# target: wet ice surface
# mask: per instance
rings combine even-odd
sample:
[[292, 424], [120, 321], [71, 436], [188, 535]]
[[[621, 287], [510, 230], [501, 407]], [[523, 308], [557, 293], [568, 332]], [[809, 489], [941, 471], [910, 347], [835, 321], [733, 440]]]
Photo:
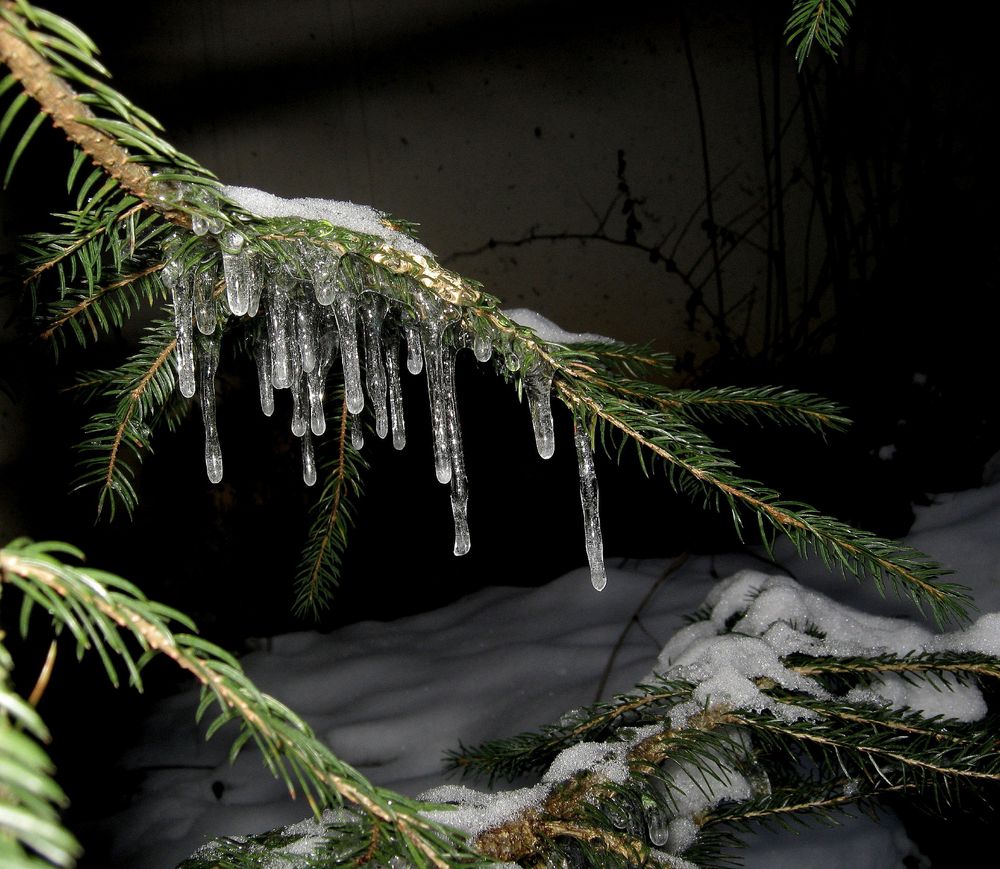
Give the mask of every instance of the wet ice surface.
[[[379, 784], [413, 795], [447, 782], [440, 769], [445, 751], [557, 721], [566, 711], [589, 704], [615, 642], [640, 601], [663, 572], [669, 560], [608, 559], [608, 587], [599, 595], [590, 588], [588, 571], [582, 568], [535, 589], [497, 587], [483, 590], [438, 610], [386, 623], [365, 621], [324, 635], [306, 632], [277, 636], [242, 660], [254, 683], [298, 711], [339, 756]], [[309, 808], [288, 799], [283, 786], [271, 778], [248, 749], [232, 768], [226, 761], [228, 746], [224, 733], [206, 744], [193, 720], [198, 694], [194, 690], [159, 704], [124, 761], [129, 768], [175, 767], [148, 771], [131, 808], [107, 821], [115, 836], [115, 866], [171, 867], [213, 836], [259, 831], [305, 818]], [[907, 541], [957, 569], [957, 580], [972, 587], [981, 613], [1000, 610], [1000, 486], [938, 496], [935, 506], [917, 509], [917, 521]], [[642, 615], [643, 631], [631, 630], [615, 662], [605, 695], [628, 689], [655, 667], [667, 642], [714, 588], [716, 595], [728, 588], [711, 576], [729, 577], [743, 569], [761, 570], [761, 562], [747, 555], [695, 556], [663, 583]], [[745, 857], [750, 869], [849, 865], [856, 869], [900, 867], [910, 845], [900, 825], [889, 816], [878, 824], [857, 816], [840, 828], [756, 835]], [[888, 645], [931, 637], [929, 625], [904, 625], [897, 617], [913, 618], [912, 606], [894, 597], [881, 599], [871, 586], [826, 573], [820, 561], [801, 562], [780, 546], [778, 556], [807, 587], [883, 619]], [[967, 639], [979, 648], [998, 642], [996, 623], [982, 618]], [[365, 581], [394, 582], [373, 572]], [[470, 779], [461, 783], [477, 789], [483, 784]], [[217, 781], [223, 789], [218, 799], [212, 789]]]

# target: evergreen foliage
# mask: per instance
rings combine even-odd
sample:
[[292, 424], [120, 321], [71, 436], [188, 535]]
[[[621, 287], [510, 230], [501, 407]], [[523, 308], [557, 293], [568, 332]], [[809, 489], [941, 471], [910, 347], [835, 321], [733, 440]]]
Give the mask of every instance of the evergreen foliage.
[[[379, 235], [324, 220], [250, 213], [205, 169], [163, 140], [158, 123], [111, 87], [92, 41], [70, 23], [23, 0], [0, 5], [0, 57], [11, 71], [0, 82], [8, 178], [46, 118], [75, 146], [67, 180], [76, 208], [58, 217], [62, 229], [25, 240], [23, 265], [36, 311], [48, 323], [40, 334], [57, 353], [71, 343], [85, 349], [143, 312], [154, 314], [137, 351], [115, 369], [81, 373], [76, 392], [96, 405], [80, 444], [79, 485], [95, 490], [98, 514], [132, 513], [139, 499], [133, 474], [159, 428], [174, 428], [191, 408], [195, 350], [202, 378], [200, 398], [213, 474], [214, 376], [221, 338], [244, 350], [267, 341], [261, 317], [230, 313], [234, 279], [227, 256], [272, 281], [285, 281], [294, 300], [320, 287], [323, 264], [334, 261], [341, 278], [381, 310], [375, 333], [398, 362], [401, 333], [420, 332], [428, 367], [439, 366], [447, 390], [454, 353], [469, 346], [495, 366], [544, 418], [553, 393], [573, 414], [582, 469], [594, 444], [619, 457], [631, 443], [647, 473], [659, 468], [672, 488], [754, 530], [767, 546], [780, 534], [844, 572], [893, 589], [943, 622], [964, 619], [967, 600], [959, 587], [940, 579], [947, 571], [910, 547], [860, 531], [748, 479], [704, 430], [705, 422], [772, 422], [824, 433], [846, 425], [840, 407], [817, 396], [772, 387], [669, 390], [660, 384], [671, 369], [670, 358], [619, 342], [560, 343], [514, 321], [485, 290], [411, 246], [410, 225], [381, 214]], [[846, 698], [846, 691], [889, 671], [924, 680], [993, 679], [1000, 673], [994, 658], [969, 653], [851, 658], [788, 656], [782, 666], [826, 686], [822, 699], [763, 681], [757, 686], [773, 703], [804, 709], [805, 718], [710, 704], [675, 727], [676, 708], [695, 699], [693, 683], [666, 677], [537, 732], [456, 752], [453, 765], [494, 780], [541, 772], [566, 748], [600, 740], [622, 755], [629, 774], [617, 782], [588, 769], [560, 778], [541, 804], [470, 839], [427, 815], [434, 807], [376, 788], [331, 753], [293, 712], [251, 685], [233, 656], [196, 635], [190, 621], [119, 577], [76, 564], [79, 552], [62, 544], [15, 541], [0, 551], [1, 584], [20, 592], [22, 633], [47, 612], [53, 631], [98, 654], [112, 683], [142, 687], [142, 667], [151, 656], [164, 655], [203, 684], [201, 715], [216, 707], [208, 735], [236, 720], [232, 757], [253, 740], [270, 771], [311, 804], [323, 829], [310, 828], [311, 850], [297, 865], [475, 866], [497, 860], [532, 865], [716, 865], [735, 831], [801, 814], [819, 815], [887, 793], [928, 794], [946, 811], [960, 793], [1000, 777], [990, 719], [965, 725]], [[0, 859], [12, 866], [71, 865], [80, 848], [57, 820], [63, 799], [38, 743], [48, 737], [40, 717], [9, 687], [10, 657], [0, 645]], [[330, 599], [357, 506], [366, 462], [356, 447], [362, 427], [345, 383], [332, 404], [333, 454], [311, 470], [310, 432], [302, 434], [305, 475], [324, 478], [296, 585], [298, 612], [318, 613]], [[852, 2], [795, 2], [787, 32], [801, 64], [814, 42], [832, 54], [843, 41]], [[218, 843], [186, 866], [253, 866], [301, 838], [288, 830]], [[663, 851], [666, 825], [683, 814], [679, 771], [707, 798], [689, 842], [673, 854]], [[465, 502], [456, 422], [448, 421], [453, 502]], [[381, 365], [373, 337], [365, 336], [366, 374]], [[748, 796], [725, 791], [738, 776], [754, 784]], [[589, 542], [600, 553], [596, 512], [588, 516]], [[201, 335], [188, 334], [196, 315]]]

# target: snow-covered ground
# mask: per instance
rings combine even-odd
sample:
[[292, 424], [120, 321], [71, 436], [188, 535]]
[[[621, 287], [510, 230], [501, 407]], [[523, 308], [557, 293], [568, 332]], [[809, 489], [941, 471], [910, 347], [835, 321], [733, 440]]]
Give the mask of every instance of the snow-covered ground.
[[[643, 599], [669, 566], [670, 560], [609, 559], [605, 590], [595, 593], [583, 568], [535, 589], [500, 587], [485, 589], [439, 610], [388, 622], [363, 622], [323, 635], [306, 631], [272, 638], [242, 660], [255, 683], [299, 712], [341, 757], [377, 783], [412, 795], [445, 782], [441, 760], [447, 750], [522, 731], [559, 719], [564, 712], [590, 703], [616, 643]], [[198, 694], [193, 690], [160, 703], [123, 762], [132, 770], [147, 770], [131, 808], [107, 821], [114, 834], [114, 864], [169, 869], [213, 836], [261, 831], [302, 819], [309, 809], [293, 801], [247, 749], [233, 767], [228, 764], [225, 731], [207, 744], [193, 721]], [[937, 498], [932, 506], [920, 509], [907, 542], [955, 568], [957, 580], [972, 588], [980, 612], [1000, 611], [1000, 484]], [[721, 557], [693, 556], [660, 583], [616, 654], [603, 695], [628, 689], [650, 671], [664, 645], [717, 582], [743, 568], [779, 572], [748, 553]], [[745, 858], [747, 867], [900, 867], [913, 848], [901, 825], [888, 815], [878, 824], [858, 815], [837, 828], [755, 836]], [[800, 561], [788, 547], [778, 547], [778, 560], [803, 584], [860, 609], [883, 615], [918, 618], [910, 604], [894, 597], [880, 598], [873, 588], [825, 571], [820, 560]], [[372, 576], [365, 581], [384, 583], [389, 594], [393, 577]]]

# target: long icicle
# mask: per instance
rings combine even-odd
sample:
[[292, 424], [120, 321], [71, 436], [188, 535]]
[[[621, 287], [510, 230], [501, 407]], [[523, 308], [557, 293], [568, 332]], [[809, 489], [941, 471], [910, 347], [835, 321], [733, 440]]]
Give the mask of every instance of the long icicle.
[[424, 324], [421, 331], [432, 422], [432, 436], [437, 480], [441, 483], [447, 483], [451, 480], [452, 468], [449, 452], [444, 375], [442, 359], [444, 353], [442, 327], [440, 323], [433, 320]]
[[183, 272], [180, 263], [170, 259], [161, 272], [164, 283], [171, 289], [173, 302], [177, 342], [175, 351], [179, 390], [184, 397], [190, 398], [195, 394], [196, 388], [193, 349], [193, 310], [192, 277], [191, 272]]
[[215, 377], [218, 364], [220, 344], [219, 335], [216, 333], [209, 336], [204, 336], [199, 343], [199, 371], [201, 383], [201, 405], [205, 435], [205, 461], [208, 478], [213, 483], [221, 482], [223, 474], [223, 464], [216, 417]]
[[455, 529], [454, 555], [459, 556], [466, 554], [471, 546], [467, 514], [468, 490], [460, 423], [458, 415], [455, 385], [455, 360], [457, 350], [445, 347], [442, 354], [445, 418], [446, 418], [448, 450], [451, 464], [450, 497]]
[[389, 328], [384, 343], [385, 365], [386, 369], [391, 431], [393, 445], [396, 450], [405, 449], [406, 437], [399, 359], [400, 345], [399, 332], [397, 328]]
[[387, 309], [387, 304], [379, 294], [368, 292], [360, 297], [358, 307], [362, 322], [365, 347], [366, 384], [369, 398], [373, 406], [376, 424], [375, 428], [376, 434], [380, 439], [384, 439], [388, 433], [387, 388], [381, 336], [383, 320]]
[[583, 513], [587, 555], [593, 587], [599, 591], [605, 587], [607, 579], [603, 555], [603, 545], [599, 513], [599, 496], [594, 459], [589, 436], [584, 425], [578, 420], [574, 421], [574, 435], [579, 467], [581, 504]]

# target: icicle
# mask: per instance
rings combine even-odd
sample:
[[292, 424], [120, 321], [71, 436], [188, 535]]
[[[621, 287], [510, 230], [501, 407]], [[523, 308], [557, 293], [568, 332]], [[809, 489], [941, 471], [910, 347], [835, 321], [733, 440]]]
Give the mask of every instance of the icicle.
[[202, 334], [209, 335], [215, 331], [217, 323], [216, 304], [213, 297], [216, 280], [216, 275], [214, 270], [200, 270], [194, 275], [193, 294], [194, 315], [199, 330]]
[[190, 273], [181, 273], [181, 265], [175, 261], [171, 261], [163, 268], [163, 280], [172, 290], [175, 320], [176, 342], [176, 360], [179, 390], [184, 397], [192, 397], [196, 391], [193, 349], [193, 313], [192, 282]]
[[505, 363], [508, 370], [512, 372], [515, 372], [519, 370], [521, 366], [521, 361], [513, 345], [513, 343], [505, 356]]
[[303, 469], [303, 480], [306, 486], [312, 486], [316, 483], [317, 475], [313, 446], [310, 432], [307, 429], [302, 436], [301, 445]]
[[[307, 392], [306, 376], [303, 371], [299, 353], [293, 350], [289, 355], [290, 370], [289, 381], [289, 390], [291, 394], [293, 405], [291, 421], [291, 431], [297, 437], [302, 437], [308, 428], [307, 415], [309, 404]], [[301, 338], [297, 335], [293, 335], [293, 344], [301, 345]], [[297, 331], [293, 327], [293, 333]]]
[[274, 410], [274, 398], [272, 382], [272, 366], [270, 345], [265, 335], [259, 333], [255, 341], [255, 353], [258, 372], [260, 401], [264, 415], [270, 417]]
[[448, 483], [452, 475], [452, 467], [449, 452], [445, 378], [442, 360], [444, 353], [441, 324], [432, 321], [425, 324], [421, 335], [426, 363], [428, 389], [431, 415], [436, 478], [442, 483]]
[[532, 421], [537, 451], [541, 458], [548, 459], [553, 455], [555, 446], [551, 402], [551, 393], [552, 373], [540, 364], [524, 377], [528, 403]]
[[320, 306], [330, 306], [333, 302], [335, 293], [338, 288], [337, 274], [338, 266], [338, 257], [331, 252], [323, 251], [317, 251], [314, 246], [303, 240], [300, 250], [308, 249], [307, 258], [307, 265], [313, 284], [316, 301]]
[[316, 332], [318, 311], [310, 299], [304, 297], [297, 300], [295, 304], [296, 334], [302, 371], [308, 373], [314, 371], [317, 365], [318, 353], [318, 345]]
[[492, 357], [492, 345], [489, 338], [481, 334], [476, 334], [473, 341], [473, 351], [476, 359], [480, 362], [486, 362]]
[[351, 442], [354, 449], [361, 451], [364, 445], [364, 438], [362, 424], [359, 416], [352, 414], [348, 418], [349, 422]]
[[219, 355], [219, 335], [213, 334], [202, 339], [199, 346], [199, 369], [201, 384], [201, 406], [205, 435], [205, 459], [208, 478], [213, 484], [221, 481], [223, 474], [222, 456], [217, 427], [216, 414], [215, 378]]
[[577, 422], [574, 427], [574, 434], [579, 467], [581, 504], [583, 512], [587, 554], [590, 568], [592, 584], [596, 590], [601, 591], [606, 585], [606, 573], [603, 558], [603, 546], [599, 514], [599, 494], [593, 455], [590, 445], [589, 437], [584, 427]]
[[456, 351], [444, 347], [442, 354], [444, 401], [447, 432], [448, 451], [451, 465], [450, 496], [455, 528], [454, 555], [459, 556], [466, 554], [470, 549], [471, 543], [467, 515], [468, 490], [464, 459], [461, 430], [456, 401], [454, 372]]
[[399, 366], [399, 333], [397, 328], [390, 328], [387, 334], [387, 339], [384, 343], [385, 364], [387, 375], [387, 382], [389, 406], [393, 445], [396, 450], [404, 450], [406, 439], [405, 426]]
[[327, 374], [338, 351], [339, 345], [339, 338], [334, 314], [329, 308], [321, 309], [318, 319], [318, 329], [319, 333], [317, 363], [315, 370], [307, 375], [307, 387], [310, 410], [310, 425], [312, 434], [319, 436], [326, 432], [326, 418], [323, 404]]
[[407, 368], [410, 373], [415, 375], [420, 373], [423, 368], [423, 358], [420, 333], [415, 326], [407, 326], [405, 330], [406, 331], [407, 351]]
[[360, 297], [358, 306], [362, 321], [365, 347], [366, 383], [369, 397], [374, 409], [377, 436], [381, 439], [385, 438], [388, 432], [388, 417], [386, 403], [387, 389], [381, 337], [382, 325], [388, 304], [378, 295], [373, 293], [366, 293]]
[[288, 292], [289, 288], [283, 275], [277, 273], [273, 275], [268, 300], [268, 338], [271, 350], [273, 385], [275, 389], [287, 389], [290, 382], [291, 328]]
[[358, 414], [364, 409], [364, 398], [361, 383], [360, 364], [357, 331], [357, 306], [355, 296], [348, 290], [342, 289], [335, 294], [333, 305], [336, 314], [341, 348], [341, 361], [343, 372], [347, 406], [351, 414]]
[[227, 299], [230, 310], [236, 317], [249, 313], [251, 287], [258, 279], [252, 252], [243, 250], [244, 239], [240, 233], [231, 230], [226, 232], [222, 240], [222, 260], [226, 285]]

